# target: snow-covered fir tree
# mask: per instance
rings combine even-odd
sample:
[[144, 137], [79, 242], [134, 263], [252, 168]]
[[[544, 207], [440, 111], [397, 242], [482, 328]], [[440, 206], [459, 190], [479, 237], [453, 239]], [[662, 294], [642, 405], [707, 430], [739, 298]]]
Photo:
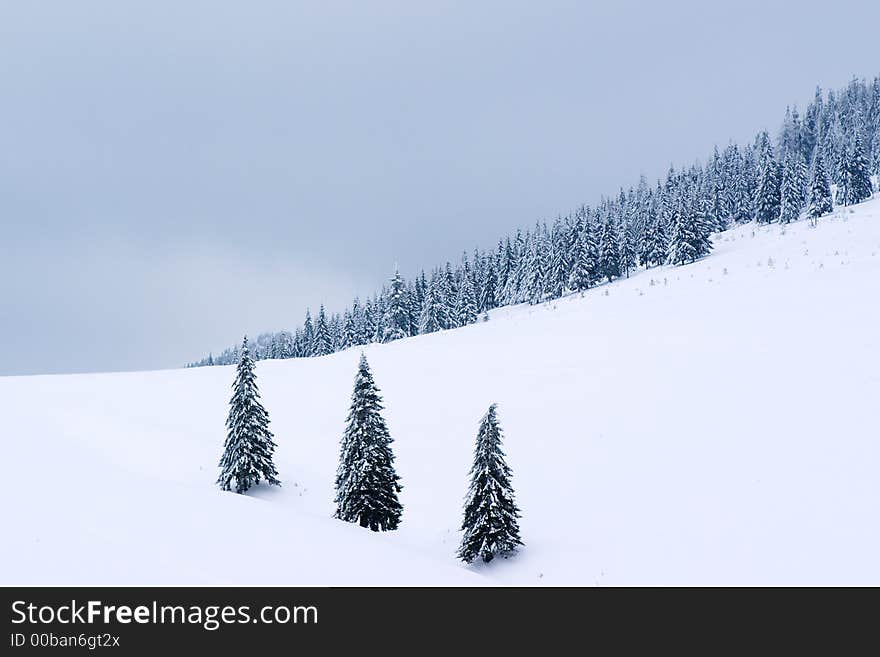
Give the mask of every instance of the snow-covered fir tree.
[[619, 225], [619, 235], [618, 240], [619, 244], [620, 266], [621, 275], [628, 277], [631, 271], [636, 268], [637, 260], [637, 255], [635, 246], [634, 223], [626, 222]]
[[850, 146], [845, 150], [843, 167], [844, 171], [840, 185], [840, 201], [844, 206], [858, 203], [870, 197], [873, 191], [870, 176], [870, 165], [863, 144], [860, 132], [857, 130]]
[[497, 555], [506, 556], [514, 552], [522, 544], [518, 523], [520, 513], [514, 499], [514, 493], [511, 483], [511, 470], [505, 461], [505, 455], [501, 447], [501, 430], [497, 420], [496, 405], [492, 404], [480, 423], [470, 475], [471, 479], [465, 505], [462, 525], [463, 537], [457, 555], [463, 562], [470, 563], [479, 558], [488, 563]]
[[526, 291], [525, 297], [531, 305], [543, 302], [548, 269], [546, 241], [544, 231], [537, 225], [531, 239], [531, 246], [526, 264], [526, 271], [525, 275]]
[[458, 290], [455, 310], [456, 322], [457, 326], [464, 326], [476, 322], [478, 314], [476, 301], [474, 297], [473, 286], [470, 277], [464, 276]]
[[395, 530], [399, 525], [403, 508], [398, 499], [398, 493], [403, 489], [394, 468], [394, 457], [391, 447], [392, 439], [381, 413], [383, 407], [380, 392], [374, 381], [366, 357], [362, 354], [360, 359], [346, 428], [341, 443], [340, 456], [335, 485], [336, 518], [361, 525], [374, 531]]
[[777, 219], [779, 215], [780, 199], [780, 189], [777, 164], [773, 155], [773, 148], [765, 131], [759, 137], [759, 159], [757, 188], [755, 194], [755, 220], [759, 223], [769, 223]]
[[447, 322], [447, 309], [444, 301], [440, 296], [438, 288], [440, 284], [438, 277], [434, 274], [428, 284], [421, 314], [419, 320], [419, 334], [425, 334], [435, 332], [443, 329]]
[[302, 335], [301, 356], [314, 356], [314, 327], [309, 308], [307, 309], [303, 327]]
[[317, 356], [327, 355], [333, 352], [332, 340], [329, 329], [324, 306], [321, 303], [318, 316], [315, 322], [311, 351], [312, 355]]
[[788, 152], [784, 160], [780, 196], [780, 222], [787, 223], [797, 220], [805, 202], [805, 191], [807, 186], [806, 175], [806, 167], [799, 149]]
[[483, 274], [483, 279], [481, 287], [478, 308], [479, 312], [486, 312], [498, 306], [498, 296], [499, 284], [498, 275], [496, 267], [496, 259], [489, 256]]
[[617, 232], [609, 219], [602, 223], [599, 239], [599, 255], [598, 266], [600, 277], [606, 278], [609, 282], [615, 277], [620, 276], [620, 259], [618, 237]]
[[815, 220], [824, 215], [830, 214], [833, 208], [832, 194], [821, 151], [817, 147], [813, 163], [809, 193], [807, 213], [808, 216], [815, 224]]
[[568, 286], [572, 291], [582, 292], [588, 289], [593, 283], [593, 272], [597, 270], [597, 264], [594, 258], [596, 250], [596, 245], [590, 242], [592, 236], [585, 225], [576, 241], [573, 260], [573, 266]]
[[227, 421], [227, 435], [219, 465], [221, 471], [217, 483], [222, 490], [243, 493], [264, 480], [269, 484], [280, 485], [273, 461], [275, 445], [269, 426], [269, 416], [260, 401], [253, 361], [246, 336], [242, 345]]
[[873, 175], [878, 177], [878, 186], [880, 186], [880, 128], [878, 128], [875, 133], [872, 141], [871, 150], [871, 171]]
[[682, 201], [677, 207], [674, 213], [673, 229], [669, 247], [669, 261], [675, 265], [681, 265], [693, 262], [709, 253], [712, 247], [708, 229], [696, 210], [687, 208]]
[[385, 315], [382, 342], [388, 342], [409, 336], [410, 322], [410, 311], [406, 285], [397, 269], [394, 276], [391, 280], [385, 311]]
[[560, 218], [554, 224], [550, 242], [550, 261], [547, 284], [547, 295], [553, 299], [563, 296], [567, 290], [567, 285], [571, 267], [570, 256], [571, 250], [568, 239], [569, 233], [568, 229]]

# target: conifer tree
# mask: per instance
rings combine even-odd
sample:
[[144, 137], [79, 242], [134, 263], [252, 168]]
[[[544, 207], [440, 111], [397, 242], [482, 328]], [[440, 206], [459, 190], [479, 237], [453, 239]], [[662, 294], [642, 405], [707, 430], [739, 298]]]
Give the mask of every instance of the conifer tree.
[[848, 192], [845, 203], [850, 204], [858, 203], [870, 197], [872, 193], [872, 187], [869, 162], [864, 149], [860, 131], [856, 131], [851, 147], [847, 151], [847, 159], [846, 172]]
[[424, 297], [419, 295], [418, 284], [412, 286], [410, 294], [408, 294], [409, 306], [409, 322], [408, 335], [419, 335], [419, 320], [421, 315]]
[[346, 429], [341, 442], [340, 457], [335, 486], [336, 492], [335, 502], [337, 507], [334, 517], [347, 522], [358, 523], [363, 527], [376, 531], [394, 530], [398, 527], [402, 513], [402, 508], [397, 495], [402, 489], [393, 465], [394, 457], [390, 446], [393, 441], [381, 413], [383, 408], [381, 396], [368, 365], [366, 357], [362, 354], [359, 362]]
[[543, 232], [537, 227], [532, 237], [530, 249], [526, 264], [527, 266], [524, 281], [528, 302], [533, 305], [542, 302], [544, 298], [545, 283], [547, 277], [546, 244]]
[[830, 186], [824, 164], [821, 149], [816, 148], [815, 153], [809, 195], [807, 215], [815, 225], [816, 219], [832, 212], [833, 208], [832, 196]]
[[666, 262], [668, 247], [668, 240], [665, 221], [663, 214], [657, 206], [653, 213], [653, 219], [648, 225], [646, 237], [646, 254], [648, 265], [661, 265]]
[[758, 173], [757, 188], [755, 194], [755, 220], [759, 223], [770, 223], [779, 217], [780, 189], [777, 165], [773, 156], [772, 146], [766, 133], [762, 133], [760, 137], [760, 155]]
[[547, 290], [549, 298], [558, 298], [564, 295], [566, 289], [571, 267], [570, 258], [570, 246], [568, 242], [569, 231], [563, 225], [561, 220], [557, 220], [554, 225], [550, 242], [551, 251], [547, 285]]
[[[871, 150], [871, 170], [876, 177], [880, 178], [880, 126], [878, 126], [873, 138]], [[880, 185], [880, 180], [878, 180], [878, 185]]]
[[592, 251], [588, 243], [590, 238], [586, 226], [585, 226], [577, 240], [574, 255], [574, 260], [572, 272], [568, 285], [571, 290], [579, 292], [583, 292], [591, 286], [593, 282], [593, 272], [596, 268], [596, 264], [592, 258]]
[[506, 556], [514, 552], [518, 546], [523, 544], [520, 538], [518, 523], [520, 513], [515, 503], [513, 490], [510, 480], [512, 473], [505, 461], [501, 445], [501, 432], [496, 415], [496, 405], [492, 404], [481, 421], [477, 437], [473, 463], [470, 472], [471, 480], [464, 509], [462, 528], [464, 534], [457, 556], [467, 564], [479, 558], [488, 563], [497, 555]]
[[409, 306], [405, 284], [397, 269], [394, 276], [391, 280], [385, 312], [385, 318], [383, 324], [382, 342], [388, 342], [409, 336], [410, 323]]
[[481, 294], [478, 306], [479, 312], [485, 312], [494, 309], [499, 305], [497, 298], [499, 287], [499, 281], [494, 257], [490, 254], [487, 260], [483, 275], [483, 280], [481, 288]]
[[785, 158], [783, 165], [780, 199], [780, 215], [779, 219], [782, 224], [797, 220], [804, 205], [804, 192], [806, 185], [803, 159], [799, 150], [792, 150]]
[[464, 326], [476, 322], [478, 313], [472, 284], [469, 276], [464, 276], [461, 284], [459, 287], [455, 310], [457, 326]]
[[368, 344], [374, 341], [377, 325], [375, 318], [375, 309], [373, 300], [367, 298], [363, 307], [361, 326], [361, 344]]
[[669, 261], [675, 265], [681, 265], [692, 262], [708, 254], [712, 247], [707, 228], [703, 223], [697, 213], [679, 204], [674, 213], [674, 219], [673, 230], [670, 242]]
[[619, 238], [620, 270], [622, 275], [629, 277], [630, 271], [636, 267], [637, 257], [635, 246], [635, 240], [633, 224], [628, 222], [622, 222], [619, 228]]
[[327, 355], [333, 352], [332, 342], [325, 311], [323, 304], [319, 308], [318, 318], [315, 323], [313, 340], [311, 351], [312, 355], [317, 356]]
[[303, 327], [301, 351], [301, 356], [306, 357], [314, 355], [313, 351], [314, 345], [314, 328], [310, 312], [311, 311], [307, 309]]
[[599, 241], [599, 260], [598, 265], [600, 277], [606, 277], [609, 283], [615, 277], [620, 276], [620, 258], [617, 233], [610, 219], [603, 221]]
[[496, 305], [500, 306], [506, 304], [507, 300], [505, 296], [508, 283], [508, 278], [511, 274], [512, 270], [513, 261], [512, 247], [509, 235], [505, 241], [499, 240], [496, 256], [496, 274], [497, 278], [496, 282], [495, 295]]
[[387, 292], [383, 285], [382, 292], [374, 297], [373, 309], [374, 325], [371, 337], [371, 342], [382, 342], [385, 332], [386, 308], [387, 308], [386, 299]]
[[228, 431], [219, 465], [221, 472], [217, 482], [222, 490], [243, 493], [263, 479], [269, 484], [280, 485], [272, 459], [275, 447], [273, 435], [269, 429], [269, 417], [259, 399], [253, 360], [245, 336], [241, 350], [226, 426]]
[[444, 301], [439, 297], [438, 288], [440, 284], [436, 275], [433, 276], [428, 284], [421, 314], [419, 320], [419, 334], [425, 334], [435, 332], [444, 329], [447, 323], [446, 316], [446, 309]]

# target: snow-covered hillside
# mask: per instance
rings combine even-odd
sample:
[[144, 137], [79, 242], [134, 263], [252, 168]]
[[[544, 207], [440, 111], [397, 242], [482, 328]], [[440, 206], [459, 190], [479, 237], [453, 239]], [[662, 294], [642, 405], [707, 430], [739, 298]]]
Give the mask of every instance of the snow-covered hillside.
[[[1, 513], [0, 584], [159, 584], [667, 584], [880, 583], [880, 425], [880, 198], [809, 224], [742, 226], [716, 237], [714, 255], [691, 266], [655, 269], [545, 306], [502, 308], [488, 322], [365, 349], [382, 391], [402, 482], [403, 522], [399, 532], [377, 534], [331, 519], [335, 465], [359, 350], [313, 359], [259, 362], [258, 381], [278, 444], [276, 463], [284, 486], [240, 496], [215, 488], [233, 372], [231, 367], [133, 373], [0, 378], [5, 496]], [[497, 402], [526, 545], [514, 559], [467, 567], [455, 561], [460, 514], [478, 421], [491, 402]]]

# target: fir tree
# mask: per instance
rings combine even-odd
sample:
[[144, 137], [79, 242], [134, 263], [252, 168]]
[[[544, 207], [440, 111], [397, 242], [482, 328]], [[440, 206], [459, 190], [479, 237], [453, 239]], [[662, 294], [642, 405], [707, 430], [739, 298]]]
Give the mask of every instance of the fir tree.
[[588, 230], [585, 226], [576, 243], [573, 267], [568, 286], [570, 290], [581, 292], [589, 288], [593, 282], [593, 272], [596, 268], [596, 263], [592, 257], [594, 250], [589, 243], [590, 237]]
[[323, 304], [319, 308], [318, 318], [315, 323], [311, 354], [315, 356], [324, 356], [333, 353], [332, 341]]
[[804, 191], [806, 187], [806, 178], [804, 162], [799, 150], [792, 150], [784, 159], [781, 185], [780, 222], [787, 223], [797, 220], [804, 205]]
[[300, 356], [306, 357], [314, 355], [313, 353], [314, 341], [314, 328], [310, 312], [311, 311], [307, 309], [303, 327], [301, 351]]
[[464, 326], [476, 322], [478, 313], [472, 284], [469, 276], [463, 276], [462, 284], [459, 287], [455, 310], [457, 326]]
[[382, 342], [388, 342], [408, 336], [410, 324], [409, 305], [405, 283], [397, 270], [391, 280], [385, 312], [385, 318], [383, 324]]
[[564, 295], [566, 289], [571, 267], [569, 259], [570, 253], [570, 247], [568, 243], [568, 231], [563, 225], [561, 220], [557, 220], [554, 225], [550, 245], [551, 251], [548, 278], [548, 297], [553, 298], [558, 298]]
[[668, 241], [665, 216], [660, 208], [661, 202], [658, 197], [664, 193], [658, 189], [655, 197], [657, 205], [653, 210], [653, 219], [648, 226], [646, 236], [646, 256], [648, 265], [661, 265], [666, 262], [668, 247]]
[[809, 194], [807, 215], [815, 225], [816, 219], [833, 211], [833, 205], [831, 191], [820, 148], [816, 148], [813, 165]]
[[[873, 138], [871, 148], [871, 172], [876, 176], [880, 177], [880, 126], [878, 126]], [[880, 180], [878, 180], [878, 184], [880, 184]], [[877, 122], [880, 122], [879, 118]]]
[[627, 222], [621, 224], [619, 228], [619, 241], [620, 269], [622, 274], [628, 278], [631, 270], [635, 269], [637, 261], [637, 256], [635, 246], [634, 228], [632, 223]]
[[600, 277], [605, 277], [610, 282], [615, 277], [620, 276], [620, 258], [617, 233], [611, 221], [607, 220], [602, 223], [599, 241], [599, 256], [598, 267]]
[[497, 298], [499, 287], [499, 282], [495, 262], [495, 258], [490, 255], [489, 255], [483, 275], [483, 280], [481, 288], [481, 294], [478, 306], [479, 312], [485, 312], [493, 309], [499, 305]]
[[402, 513], [402, 508], [397, 495], [402, 489], [393, 465], [394, 458], [390, 445], [393, 441], [381, 414], [382, 400], [365, 357], [362, 353], [359, 364], [346, 429], [341, 442], [340, 459], [336, 479], [336, 511], [334, 517], [349, 522], [355, 522], [374, 531], [394, 530], [398, 527]]
[[872, 187], [869, 162], [864, 149], [860, 132], [856, 131], [852, 144], [847, 153], [846, 177], [847, 181], [847, 193], [845, 204], [851, 204], [858, 203], [872, 196]]
[[438, 291], [439, 282], [437, 276], [433, 276], [428, 284], [421, 314], [419, 320], [419, 334], [425, 334], [434, 332], [445, 329], [447, 321], [446, 315], [447, 311], [444, 301], [440, 297]]
[[471, 481], [464, 509], [462, 528], [464, 534], [457, 556], [467, 564], [479, 558], [488, 563], [497, 555], [506, 556], [515, 551], [517, 546], [522, 545], [519, 533], [518, 520], [520, 513], [515, 503], [513, 490], [510, 481], [511, 471], [504, 459], [504, 453], [501, 448], [501, 432], [496, 415], [496, 405], [492, 404], [480, 424], [472, 467], [470, 471]]
[[226, 426], [228, 431], [219, 465], [221, 472], [217, 482], [222, 490], [243, 493], [263, 479], [269, 484], [280, 485], [272, 459], [275, 447], [272, 434], [268, 427], [270, 418], [259, 400], [253, 361], [249, 350], [246, 336], [241, 349]]
[[681, 265], [692, 262], [708, 254], [712, 247], [707, 228], [703, 223], [699, 215], [695, 211], [687, 209], [681, 203], [675, 211], [672, 237], [670, 243], [669, 261], [675, 265]]
[[531, 247], [527, 261], [527, 266], [524, 283], [526, 287], [527, 300], [531, 304], [539, 304], [544, 298], [545, 283], [547, 278], [546, 245], [543, 232], [537, 225], [535, 233], [532, 237]]
[[374, 303], [371, 299], [367, 298], [363, 307], [362, 320], [360, 324], [361, 328], [361, 344], [368, 344], [372, 342], [376, 333], [377, 323], [375, 319], [375, 310]]
[[755, 220], [759, 223], [769, 223], [773, 221], [779, 216], [780, 196], [780, 189], [777, 164], [773, 156], [772, 146], [766, 133], [762, 133], [760, 137], [760, 154], [757, 187], [755, 194]]

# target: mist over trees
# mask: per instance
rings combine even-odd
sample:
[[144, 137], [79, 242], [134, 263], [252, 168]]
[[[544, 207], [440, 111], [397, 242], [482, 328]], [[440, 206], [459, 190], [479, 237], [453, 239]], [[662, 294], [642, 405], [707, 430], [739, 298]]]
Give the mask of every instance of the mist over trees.
[[[795, 106], [787, 109], [776, 137], [762, 129], [750, 143], [716, 147], [706, 162], [680, 168], [670, 167], [664, 179], [651, 186], [645, 178], [592, 206], [582, 205], [568, 214], [500, 238], [494, 247], [463, 254], [456, 264], [447, 262], [405, 279], [397, 270], [382, 289], [365, 299], [355, 298], [347, 309], [330, 313], [321, 305], [315, 318], [307, 309], [301, 327], [259, 335], [250, 346], [254, 360], [320, 356], [347, 348], [465, 326], [496, 307], [522, 303], [537, 304], [629, 275], [637, 269], [665, 265], [687, 265], [711, 252], [711, 234], [744, 223], [787, 223], [808, 215], [812, 222], [832, 211], [835, 205], [852, 205], [872, 196], [872, 176], [880, 176], [880, 75], [869, 82], [855, 78], [843, 89], [826, 93], [818, 89], [802, 115]], [[194, 366], [235, 364], [241, 359], [237, 346], [190, 364]]]

